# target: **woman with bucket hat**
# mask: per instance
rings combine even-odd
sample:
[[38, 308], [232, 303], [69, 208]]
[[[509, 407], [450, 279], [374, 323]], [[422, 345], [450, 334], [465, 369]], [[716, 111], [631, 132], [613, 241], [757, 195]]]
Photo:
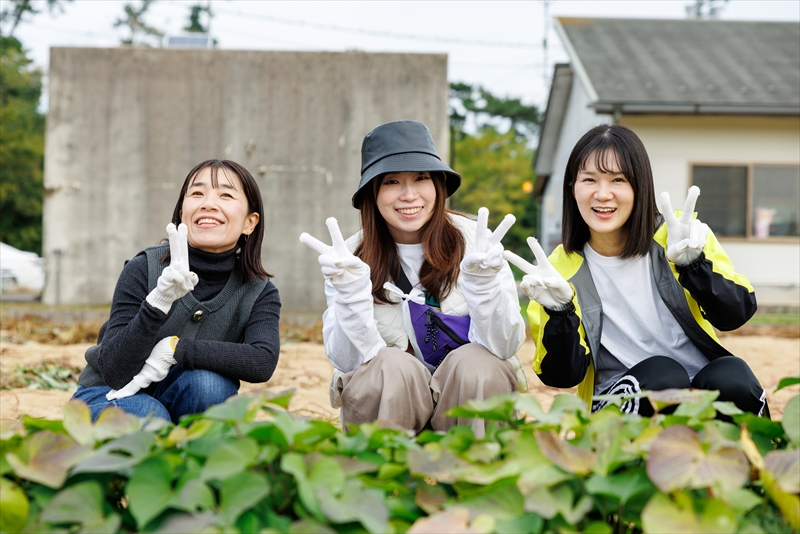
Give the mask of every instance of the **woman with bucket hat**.
[[440, 160], [429, 129], [416, 121], [395, 121], [378, 126], [365, 136], [362, 146], [361, 180], [351, 202], [360, 212], [362, 230], [345, 241], [334, 218], [327, 221], [332, 240], [330, 247], [304, 232], [299, 239], [319, 253], [328, 306], [323, 316], [323, 334], [326, 353], [335, 370], [331, 386], [331, 405], [340, 408], [343, 425], [386, 420], [418, 433], [426, 427], [440, 432], [456, 424], [470, 424], [477, 436], [485, 434], [484, 421], [446, 417], [450, 407], [500, 394], [527, 390], [527, 382], [517, 354], [525, 338], [525, 326], [521, 314], [513, 275], [502, 255], [501, 239], [515, 219], [509, 214], [493, 233], [487, 229], [488, 210], [481, 208], [477, 222], [446, 208], [446, 200], [459, 186], [462, 178]]

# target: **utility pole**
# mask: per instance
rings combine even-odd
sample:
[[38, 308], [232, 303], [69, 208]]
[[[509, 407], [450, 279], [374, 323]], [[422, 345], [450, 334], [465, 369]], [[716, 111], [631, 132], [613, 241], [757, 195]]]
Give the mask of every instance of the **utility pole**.
[[548, 44], [549, 22], [549, 8], [550, 0], [543, 0], [544, 23], [543, 40], [543, 64], [542, 68], [545, 93], [549, 93], [550, 72], [549, 71]]

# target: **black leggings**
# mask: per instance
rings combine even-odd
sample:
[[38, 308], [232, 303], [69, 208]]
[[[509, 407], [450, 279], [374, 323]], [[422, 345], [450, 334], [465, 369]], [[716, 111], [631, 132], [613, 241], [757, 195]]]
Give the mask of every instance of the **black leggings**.
[[[768, 414], [765, 391], [745, 361], [733, 356], [726, 356], [715, 359], [708, 364], [690, 381], [688, 373], [679, 362], [664, 356], [652, 356], [633, 367], [613, 385], [605, 390], [602, 394], [629, 394], [638, 393], [644, 390], [689, 389], [719, 390], [720, 394], [717, 400], [732, 402], [740, 409], [757, 415]], [[647, 398], [636, 398], [625, 401], [621, 408], [624, 413], [638, 413], [644, 416], [652, 416], [654, 412]], [[604, 401], [594, 401], [592, 407], [592, 411], [600, 410], [608, 403]]]

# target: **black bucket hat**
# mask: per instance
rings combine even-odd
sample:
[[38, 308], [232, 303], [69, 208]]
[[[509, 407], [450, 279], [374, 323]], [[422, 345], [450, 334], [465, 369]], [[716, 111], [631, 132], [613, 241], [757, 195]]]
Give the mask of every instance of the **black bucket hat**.
[[352, 198], [352, 205], [356, 208], [360, 207], [360, 194], [364, 187], [375, 177], [385, 173], [410, 171], [429, 172], [437, 171], [445, 173], [448, 198], [457, 190], [461, 182], [461, 176], [442, 162], [436, 150], [432, 136], [427, 126], [420, 122], [407, 120], [384, 123], [366, 134], [362, 144], [361, 178], [357, 190]]

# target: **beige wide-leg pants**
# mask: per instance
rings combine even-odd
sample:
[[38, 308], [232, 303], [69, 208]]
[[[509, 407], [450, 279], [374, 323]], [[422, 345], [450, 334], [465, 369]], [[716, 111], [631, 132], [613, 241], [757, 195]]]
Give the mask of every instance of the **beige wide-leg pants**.
[[513, 393], [517, 388], [516, 375], [511, 365], [495, 356], [479, 344], [471, 343], [452, 351], [432, 375], [422, 363], [412, 355], [395, 348], [384, 348], [370, 361], [351, 372], [341, 376], [336, 385], [341, 394], [343, 424], [358, 424], [385, 419], [419, 434], [429, 422], [434, 431], [445, 431], [455, 424], [470, 424], [476, 437], [484, 436], [486, 424], [482, 419], [449, 418], [444, 415], [449, 409], [471, 400], [481, 400], [500, 394]]

